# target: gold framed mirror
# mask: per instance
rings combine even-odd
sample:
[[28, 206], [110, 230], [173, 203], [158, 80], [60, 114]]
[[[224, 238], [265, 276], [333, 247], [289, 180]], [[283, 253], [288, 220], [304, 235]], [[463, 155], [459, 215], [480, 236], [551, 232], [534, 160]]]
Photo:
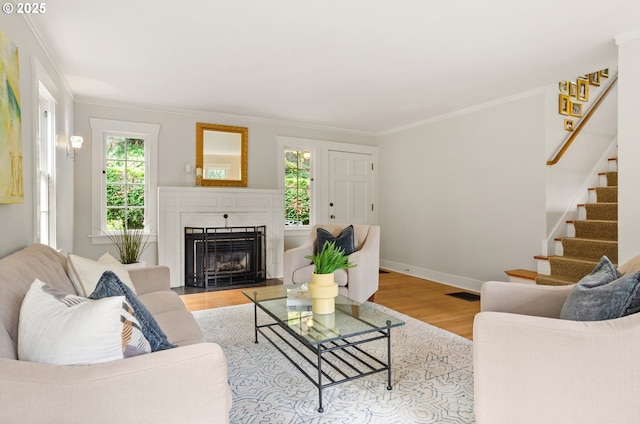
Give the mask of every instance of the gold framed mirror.
[[196, 180], [201, 180], [200, 186], [224, 186], [247, 187], [248, 159], [248, 128], [204, 123], [196, 123]]

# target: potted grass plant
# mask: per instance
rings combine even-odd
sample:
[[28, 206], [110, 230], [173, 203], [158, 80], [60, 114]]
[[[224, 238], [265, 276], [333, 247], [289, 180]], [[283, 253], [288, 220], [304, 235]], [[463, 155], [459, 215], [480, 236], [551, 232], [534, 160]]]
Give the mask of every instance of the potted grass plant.
[[106, 234], [116, 248], [120, 262], [125, 265], [128, 265], [141, 263], [140, 259], [142, 254], [148, 246], [148, 235], [145, 233], [143, 228], [130, 228], [126, 225], [123, 225], [121, 229], [112, 231], [112, 232]]
[[354, 267], [356, 265], [348, 261], [348, 257], [343, 249], [335, 246], [335, 242], [326, 241], [322, 250], [306, 257], [313, 262], [315, 270], [312, 276], [311, 281], [308, 285], [309, 295], [312, 300], [312, 311], [316, 314], [330, 314], [335, 312], [335, 298], [338, 294], [338, 286], [334, 279], [334, 272], [339, 269], [346, 269]]

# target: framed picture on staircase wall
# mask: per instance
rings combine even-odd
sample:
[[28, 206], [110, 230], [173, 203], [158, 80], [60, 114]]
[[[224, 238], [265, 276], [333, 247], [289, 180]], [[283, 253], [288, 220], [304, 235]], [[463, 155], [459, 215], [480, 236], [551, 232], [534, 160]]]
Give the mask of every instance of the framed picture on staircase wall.
[[584, 101], [588, 101], [589, 93], [589, 84], [588, 80], [580, 78], [577, 81], [577, 100]]
[[570, 115], [576, 117], [582, 117], [582, 104], [580, 103], [571, 102], [570, 107]]
[[559, 114], [565, 115], [569, 115], [569, 109], [570, 103], [569, 96], [565, 94], [560, 94], [559, 97]]
[[559, 91], [562, 93], [568, 93], [569, 85], [569, 81], [560, 81], [559, 84]]
[[577, 86], [576, 82], [572, 81], [570, 81], [569, 84], [569, 96], [575, 98], [577, 97]]
[[564, 129], [567, 131], [573, 131], [574, 129], [574, 121], [569, 119], [564, 119]]

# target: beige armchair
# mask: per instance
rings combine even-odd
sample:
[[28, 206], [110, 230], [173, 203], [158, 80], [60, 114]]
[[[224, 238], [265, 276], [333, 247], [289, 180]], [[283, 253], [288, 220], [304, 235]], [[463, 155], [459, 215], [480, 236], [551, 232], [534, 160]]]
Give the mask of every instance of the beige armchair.
[[[340, 293], [359, 302], [363, 302], [371, 298], [378, 289], [379, 275], [380, 226], [360, 225], [354, 224], [354, 242], [356, 251], [349, 256], [349, 260], [358, 266], [344, 270], [335, 271], [335, 280], [338, 284]], [[284, 254], [284, 284], [299, 284], [309, 282], [314, 269], [312, 262], [306, 256], [313, 254], [316, 241], [317, 228], [322, 227], [336, 236], [349, 224], [325, 224], [314, 226], [308, 238], [301, 246], [288, 250]]]
[[640, 410], [637, 406], [640, 391], [640, 313], [612, 320], [584, 322], [559, 319], [561, 309], [573, 286], [556, 287], [491, 281], [483, 284], [481, 291], [481, 312], [475, 317], [473, 337], [474, 364], [475, 415], [477, 424], [524, 423], [540, 424], [633, 423], [640, 423]]

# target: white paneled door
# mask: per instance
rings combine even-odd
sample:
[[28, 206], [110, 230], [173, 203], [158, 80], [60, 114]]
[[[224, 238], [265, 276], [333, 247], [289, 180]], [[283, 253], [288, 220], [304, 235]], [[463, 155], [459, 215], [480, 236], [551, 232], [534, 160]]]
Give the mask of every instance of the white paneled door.
[[329, 151], [329, 203], [328, 207], [329, 217], [328, 222], [340, 223], [375, 224], [374, 186], [373, 167], [373, 156], [369, 154]]

